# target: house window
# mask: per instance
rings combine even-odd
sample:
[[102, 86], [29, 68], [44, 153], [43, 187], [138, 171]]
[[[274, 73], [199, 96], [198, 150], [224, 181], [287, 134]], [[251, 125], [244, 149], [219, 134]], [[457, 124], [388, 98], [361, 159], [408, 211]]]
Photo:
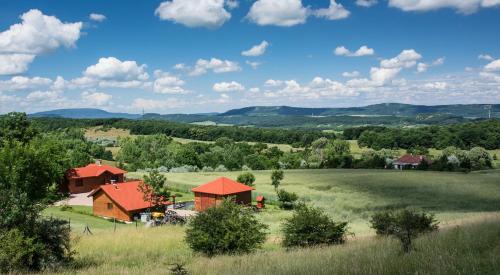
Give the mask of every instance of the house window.
[[79, 187], [83, 186], [83, 179], [77, 179], [75, 182], [75, 186]]
[[113, 204], [111, 203], [107, 203], [107, 209], [109, 210], [113, 209]]

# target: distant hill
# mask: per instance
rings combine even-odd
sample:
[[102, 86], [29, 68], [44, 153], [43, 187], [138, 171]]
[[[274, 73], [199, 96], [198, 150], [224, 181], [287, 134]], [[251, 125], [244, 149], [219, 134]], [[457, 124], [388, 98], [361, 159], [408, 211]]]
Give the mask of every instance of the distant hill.
[[78, 119], [85, 118], [89, 119], [100, 118], [119, 118], [134, 119], [138, 119], [142, 117], [142, 116], [138, 114], [120, 113], [113, 113], [98, 109], [86, 108], [78, 108], [74, 109], [62, 109], [40, 112], [29, 115], [32, 117], [52, 117], [73, 118]]
[[149, 113], [144, 115], [123, 113], [113, 113], [97, 109], [64, 109], [35, 113], [30, 116], [35, 117], [92, 118], [113, 118], [166, 120], [176, 122], [210, 125], [230, 125], [264, 127], [301, 128], [332, 129], [341, 129], [347, 127], [363, 125], [406, 126], [417, 125], [441, 125], [461, 123], [474, 119], [483, 119], [488, 118], [489, 114], [487, 107], [491, 106], [491, 118], [500, 118], [500, 104], [494, 105], [475, 104], [461, 105], [447, 105], [431, 106], [390, 103], [360, 107], [338, 108], [307, 108], [283, 106], [255, 106], [235, 109], [222, 113], [176, 114], [165, 114]]
[[219, 114], [219, 116], [343, 116], [347, 115], [358, 116], [415, 116], [425, 114], [443, 114], [473, 118], [488, 118], [488, 113], [487, 106], [491, 106], [491, 113], [492, 117], [500, 117], [500, 104], [489, 105], [483, 104], [449, 105], [441, 105], [431, 106], [394, 103], [384, 103], [359, 107], [337, 108], [307, 108], [283, 106], [256, 106], [230, 110], [224, 113]]

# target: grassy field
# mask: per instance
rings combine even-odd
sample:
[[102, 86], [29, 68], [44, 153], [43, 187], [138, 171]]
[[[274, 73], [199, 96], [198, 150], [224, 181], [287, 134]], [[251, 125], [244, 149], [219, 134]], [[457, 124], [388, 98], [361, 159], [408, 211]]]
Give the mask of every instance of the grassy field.
[[[358, 234], [371, 234], [367, 221], [373, 211], [390, 208], [418, 207], [436, 213], [439, 219], [446, 222], [465, 217], [469, 217], [482, 212], [500, 211], [500, 170], [483, 171], [466, 174], [459, 173], [416, 171], [371, 170], [327, 169], [319, 170], [285, 170], [285, 178], [282, 184], [282, 188], [297, 193], [301, 199], [326, 209], [329, 214], [336, 219], [349, 221], [352, 231]], [[212, 172], [210, 173], [170, 173], [166, 175], [169, 185], [177, 189], [188, 191], [192, 188], [221, 176], [225, 176], [234, 179], [242, 172]], [[271, 200], [275, 199], [274, 190], [270, 183], [270, 171], [253, 171], [256, 177], [255, 196], [262, 194]], [[263, 220], [271, 225], [272, 232], [276, 233], [281, 219], [289, 215], [289, 212], [274, 209], [270, 209], [262, 215]], [[140, 178], [143, 174], [137, 173], [129, 173], [129, 177]]]
[[[418, 274], [496, 274], [500, 268], [500, 262], [497, 256], [500, 251], [500, 170], [476, 172], [467, 174], [417, 171], [365, 170], [292, 170], [286, 171], [282, 187], [295, 192], [303, 199], [325, 209], [336, 220], [350, 221], [350, 231], [354, 233], [345, 245], [286, 251], [280, 245], [280, 223], [292, 213], [270, 205], [257, 216], [270, 226], [268, 238], [262, 249], [250, 255], [207, 258], [191, 252], [184, 242], [184, 227], [166, 226], [158, 228], [146, 228], [132, 224], [117, 224], [115, 232], [113, 222], [91, 216], [89, 207], [76, 207], [71, 211], [61, 211], [59, 207], [52, 207], [44, 211], [45, 215], [70, 220], [77, 254], [75, 268], [60, 270], [67, 274], [145, 274], [168, 274], [170, 265], [174, 263], [183, 263], [191, 274]], [[409, 255], [402, 254], [399, 245], [395, 240], [375, 237], [367, 222], [373, 211], [388, 208], [402, 208], [407, 206], [421, 208], [435, 213], [440, 223], [441, 232], [420, 238], [416, 244], [416, 250]], [[166, 173], [168, 182], [174, 189], [187, 191], [191, 188], [220, 176], [225, 176], [235, 179], [240, 172], [220, 173]], [[269, 179], [270, 171], [253, 171], [257, 178], [254, 195], [262, 194], [274, 200], [274, 191]], [[84, 226], [89, 225], [94, 235], [82, 235]], [[128, 177], [141, 177], [140, 173], [130, 173]]]

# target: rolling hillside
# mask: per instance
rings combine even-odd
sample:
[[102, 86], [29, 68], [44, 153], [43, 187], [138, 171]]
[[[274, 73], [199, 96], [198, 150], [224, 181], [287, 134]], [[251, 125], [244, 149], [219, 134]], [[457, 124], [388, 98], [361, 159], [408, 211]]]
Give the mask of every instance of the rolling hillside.
[[144, 115], [123, 113], [113, 113], [97, 109], [62, 109], [31, 114], [32, 117], [94, 118], [114, 118], [160, 120], [208, 125], [230, 125], [264, 127], [304, 128], [331, 129], [335, 130], [353, 126], [368, 125], [402, 126], [421, 125], [441, 125], [461, 123], [474, 119], [484, 119], [490, 116], [489, 108], [491, 105], [491, 118], [500, 118], [500, 104], [494, 105], [475, 104], [465, 105], [445, 105], [433, 106], [413, 105], [394, 103], [387, 103], [361, 107], [339, 108], [307, 108], [283, 106], [256, 106], [230, 110], [223, 113], [181, 114], [167, 114], [149, 113]]

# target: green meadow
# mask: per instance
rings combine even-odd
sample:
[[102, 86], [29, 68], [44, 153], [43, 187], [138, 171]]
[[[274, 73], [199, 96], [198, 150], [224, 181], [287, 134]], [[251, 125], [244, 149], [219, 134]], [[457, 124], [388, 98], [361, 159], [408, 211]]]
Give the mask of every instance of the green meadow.
[[[254, 196], [262, 194], [270, 200], [264, 211], [257, 214], [261, 220], [270, 226], [268, 239], [262, 249], [249, 255], [223, 256], [208, 258], [191, 252], [184, 241], [184, 228], [179, 226], [166, 226], [155, 228], [146, 228], [141, 225], [116, 223], [92, 216], [90, 207], [74, 207], [69, 211], [61, 211], [61, 207], [52, 207], [44, 211], [44, 215], [70, 220], [73, 234], [76, 261], [73, 266], [58, 271], [67, 274], [133, 274], [137, 273], [168, 274], [172, 264], [183, 264], [190, 274], [420, 274], [496, 274], [500, 268], [498, 257], [500, 250], [500, 170], [493, 170], [468, 173], [454, 173], [419, 171], [322, 169], [318, 170], [286, 170], [282, 188], [297, 193], [302, 200], [323, 208], [336, 220], [349, 222], [351, 235], [345, 245], [294, 250], [286, 250], [280, 246], [280, 224], [292, 212], [280, 210], [275, 204], [274, 190], [270, 183], [270, 171], [253, 171], [256, 177]], [[399, 243], [392, 239], [376, 237], [368, 224], [372, 212], [383, 209], [413, 207], [433, 212], [440, 222], [440, 232], [420, 237], [416, 243], [416, 250], [407, 255], [402, 253]], [[184, 199], [192, 199], [191, 188], [222, 176], [235, 179], [240, 172], [206, 173], [166, 173], [167, 181], [174, 193], [180, 193]], [[83, 234], [83, 229], [87, 224], [94, 235]], [[128, 178], [141, 178], [141, 173], [129, 173]]]

